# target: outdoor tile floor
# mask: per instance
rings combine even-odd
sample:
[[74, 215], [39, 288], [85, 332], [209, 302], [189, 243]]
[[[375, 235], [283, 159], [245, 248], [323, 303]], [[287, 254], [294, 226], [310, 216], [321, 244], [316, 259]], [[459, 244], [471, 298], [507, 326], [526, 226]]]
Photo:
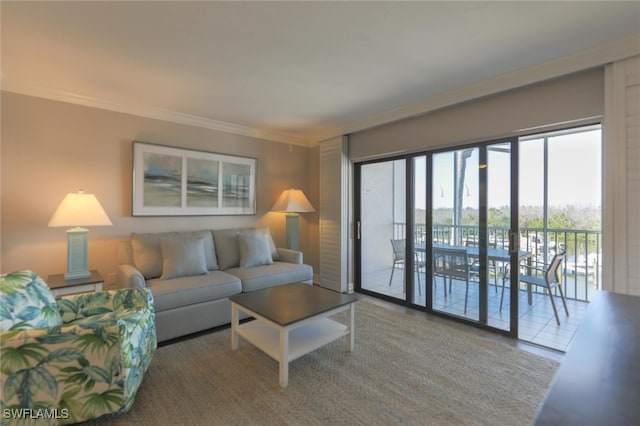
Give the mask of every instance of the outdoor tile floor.
[[[549, 296], [543, 293], [533, 293], [532, 304], [528, 304], [526, 287], [522, 286], [519, 296], [519, 340], [561, 351], [567, 350], [585, 313], [588, 303], [567, 299], [567, 305], [570, 317], [566, 316], [559, 296], [555, 297], [561, 324], [557, 326]], [[479, 284], [473, 281], [470, 282], [467, 312], [464, 312], [465, 292], [465, 282], [454, 280], [450, 294], [444, 297], [442, 279], [438, 278], [434, 292], [433, 309], [458, 316], [477, 320], [479, 316], [478, 299]], [[363, 278], [363, 288], [372, 291], [404, 300], [403, 283], [403, 271], [397, 269], [390, 287], [389, 280], [391, 269], [387, 271], [380, 271]], [[492, 282], [489, 289], [488, 300], [488, 325], [505, 330], [509, 328], [509, 288], [505, 289], [503, 307], [500, 311], [501, 286], [496, 289]], [[426, 303], [424, 287], [425, 275], [420, 273], [421, 290], [419, 294], [416, 280], [415, 303], [422, 306]]]

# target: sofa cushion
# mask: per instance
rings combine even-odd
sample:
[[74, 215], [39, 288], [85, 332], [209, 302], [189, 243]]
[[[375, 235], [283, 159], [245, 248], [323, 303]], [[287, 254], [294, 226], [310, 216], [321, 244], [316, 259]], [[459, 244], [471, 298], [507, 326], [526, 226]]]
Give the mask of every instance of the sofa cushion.
[[0, 331], [31, 329], [36, 328], [48, 328], [62, 325], [62, 319], [58, 311], [55, 299], [49, 288], [37, 274], [29, 270], [24, 270], [0, 275]]
[[259, 232], [242, 232], [237, 235], [240, 254], [239, 267], [244, 268], [262, 265], [269, 265], [273, 263], [273, 259], [269, 242], [265, 233]]
[[[224, 298], [240, 293], [242, 290], [241, 281], [236, 277], [221, 271], [213, 271], [205, 275], [176, 278], [167, 280], [155, 279], [151, 279], [147, 281], [147, 285], [152, 291], [154, 298], [155, 311], [162, 311], [183, 306]], [[197, 321], [196, 317], [193, 321]]]
[[290, 283], [304, 281], [311, 281], [313, 278], [313, 271], [311, 266], [303, 264], [294, 264], [276, 261], [271, 265], [256, 266], [251, 268], [231, 268], [226, 271], [242, 280], [242, 292], [248, 292]]
[[207, 273], [207, 264], [205, 259], [204, 244], [204, 240], [203, 237], [187, 238], [161, 239], [161, 248], [163, 259], [163, 263], [161, 279], [165, 280], [167, 279], [187, 276], [202, 275]]

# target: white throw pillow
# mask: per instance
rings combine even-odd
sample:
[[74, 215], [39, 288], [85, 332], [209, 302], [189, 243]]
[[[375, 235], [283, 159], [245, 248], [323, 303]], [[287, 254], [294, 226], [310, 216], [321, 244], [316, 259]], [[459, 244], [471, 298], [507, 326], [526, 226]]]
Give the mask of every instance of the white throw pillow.
[[208, 273], [204, 247], [204, 240], [201, 236], [200, 238], [184, 239], [162, 239], [160, 242], [163, 259], [162, 274], [160, 278], [164, 280], [179, 277], [199, 275], [203, 275]]

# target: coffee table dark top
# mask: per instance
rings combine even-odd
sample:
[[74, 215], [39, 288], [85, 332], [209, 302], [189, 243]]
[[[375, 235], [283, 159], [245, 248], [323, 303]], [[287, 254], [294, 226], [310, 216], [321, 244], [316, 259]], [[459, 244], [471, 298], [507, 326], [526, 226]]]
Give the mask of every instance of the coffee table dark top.
[[294, 283], [236, 295], [230, 297], [231, 301], [254, 312], [259, 315], [281, 326], [286, 326], [291, 324], [357, 301], [357, 297], [352, 294], [344, 294], [316, 286], [303, 283]]

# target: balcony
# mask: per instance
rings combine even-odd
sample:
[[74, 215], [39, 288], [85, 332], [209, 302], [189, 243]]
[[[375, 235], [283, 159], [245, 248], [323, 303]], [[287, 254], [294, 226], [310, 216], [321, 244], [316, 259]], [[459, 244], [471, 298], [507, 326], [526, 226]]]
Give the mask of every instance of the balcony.
[[[566, 252], [566, 258], [561, 270], [562, 287], [565, 295], [570, 316], [565, 316], [559, 297], [556, 298], [561, 324], [557, 326], [549, 297], [544, 290], [533, 290], [530, 305], [526, 286], [521, 285], [519, 291], [519, 336], [522, 340], [563, 351], [567, 349], [576, 331], [592, 295], [598, 288], [601, 277], [601, 235], [599, 231], [567, 229], [546, 229], [522, 228], [520, 232], [520, 249], [529, 252], [534, 262], [544, 263], [545, 259], [550, 260], [557, 251]], [[464, 312], [466, 282], [453, 280], [450, 294], [444, 295], [442, 277], [434, 278], [432, 309], [454, 315], [478, 320], [479, 282], [473, 275], [469, 285], [468, 305], [467, 312]], [[502, 310], [500, 304], [502, 293], [502, 278], [505, 269], [504, 264], [499, 263], [489, 269], [488, 322], [490, 326], [505, 330], [509, 329], [510, 293], [508, 283], [504, 290], [504, 297]], [[361, 285], [367, 290], [404, 300], [404, 274], [397, 270], [391, 282], [392, 260], [387, 263], [378, 263], [378, 268], [368, 268]], [[456, 240], [465, 245], [474, 245], [478, 242], [477, 227], [465, 226], [435, 225], [433, 232], [433, 242], [451, 245]], [[414, 272], [414, 304], [426, 306], [426, 268], [420, 268]], [[507, 228], [494, 227], [489, 229], [488, 237], [490, 246], [508, 248]], [[401, 239], [406, 235], [404, 224], [394, 224], [394, 239]], [[424, 226], [417, 226], [415, 232], [416, 244], [425, 244]]]

